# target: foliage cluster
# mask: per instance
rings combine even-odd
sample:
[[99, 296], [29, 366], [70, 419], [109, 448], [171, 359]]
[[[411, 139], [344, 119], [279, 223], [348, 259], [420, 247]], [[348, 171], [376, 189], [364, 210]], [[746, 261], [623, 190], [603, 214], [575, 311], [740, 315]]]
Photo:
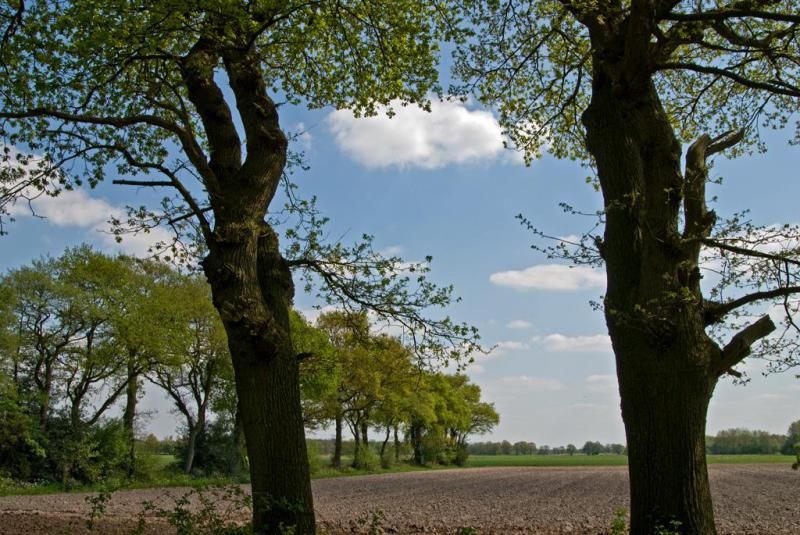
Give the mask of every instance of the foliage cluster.
[[[480, 387], [473, 384], [462, 374], [451, 375], [428, 369], [417, 358], [412, 348], [403, 344], [401, 339], [376, 330], [366, 314], [338, 311], [321, 314], [314, 327], [307, 325], [295, 331], [307, 333], [300, 340], [316, 340], [317, 350], [301, 363], [302, 384], [317, 384], [312, 396], [305, 397], [305, 419], [309, 425], [317, 427], [333, 426], [336, 434], [331, 454], [333, 467], [340, 467], [344, 444], [343, 435], [345, 425], [353, 437], [352, 464], [354, 468], [387, 467], [400, 460], [404, 452], [410, 450], [412, 462], [416, 464], [465, 464], [467, 456], [467, 440], [470, 435], [488, 432], [498, 423], [499, 417], [491, 404], [480, 401]], [[324, 389], [314, 375], [323, 374], [328, 383]], [[383, 435], [378, 440], [369, 438], [371, 429]]]
[[[0, 474], [16, 479], [53, 481], [68, 486], [126, 477], [147, 478], [145, 457], [137, 460], [137, 449], [151, 455], [163, 452], [164, 445], [155, 440], [136, 441], [139, 422], [137, 407], [144, 380], [160, 387], [184, 421], [186, 430], [181, 448], [166, 453], [182, 453], [184, 472], [191, 473], [198, 440], [215, 444], [219, 434], [213, 425], [206, 433], [207, 415], [222, 393], [231, 389], [230, 360], [225, 349], [226, 341], [204, 282], [156, 263], [124, 257], [111, 258], [84, 246], [67, 250], [60, 258], [46, 258], [3, 275], [0, 330], [4, 342], [0, 353]], [[113, 408], [122, 406], [123, 418], [111, 418]], [[207, 457], [214, 455], [214, 448], [203, 446]], [[223, 410], [215, 424], [224, 422]], [[199, 463], [212, 463], [206, 457]]]

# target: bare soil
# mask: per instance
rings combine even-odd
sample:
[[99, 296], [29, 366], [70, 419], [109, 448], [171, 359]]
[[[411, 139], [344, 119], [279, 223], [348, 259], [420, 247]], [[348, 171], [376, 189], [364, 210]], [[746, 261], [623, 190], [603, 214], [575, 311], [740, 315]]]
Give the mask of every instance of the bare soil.
[[[404, 473], [317, 480], [313, 484], [318, 520], [332, 533], [364, 533], [379, 510], [382, 514], [381, 526], [386, 533], [418, 533], [455, 534], [460, 527], [473, 527], [481, 534], [608, 534], [616, 509], [628, 507], [626, 467], [594, 467], [536, 468], [514, 467]], [[800, 535], [800, 474], [782, 465], [711, 465], [709, 469], [718, 528], [721, 535]], [[0, 497], [0, 534], [33, 534], [87, 533], [85, 522], [90, 508], [85, 499], [87, 494]], [[143, 501], [148, 500], [168, 510], [187, 489], [148, 489], [116, 492], [108, 505], [105, 516], [92, 533], [125, 534], [134, 526]], [[147, 516], [148, 533], [169, 534], [157, 518]], [[239, 519], [247, 516], [238, 512]]]

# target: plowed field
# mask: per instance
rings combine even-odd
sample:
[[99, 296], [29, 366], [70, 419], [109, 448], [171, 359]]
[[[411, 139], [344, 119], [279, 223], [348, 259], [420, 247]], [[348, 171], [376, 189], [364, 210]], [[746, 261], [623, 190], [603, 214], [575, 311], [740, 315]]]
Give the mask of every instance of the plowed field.
[[[540, 534], [599, 534], [608, 532], [616, 509], [628, 506], [626, 467], [570, 467], [566, 468], [492, 468], [404, 473], [317, 480], [313, 482], [318, 520], [333, 533], [363, 533], [367, 530], [357, 519], [365, 519], [369, 523], [378, 510], [383, 514], [381, 525], [385, 533], [455, 533], [459, 527], [473, 527], [481, 534], [535, 533]], [[711, 465], [709, 469], [719, 533], [731, 535], [767, 535], [800, 534], [800, 474], [783, 465]], [[89, 509], [83, 494], [53, 495], [0, 498], [0, 534], [37, 534], [86, 533], [85, 524]], [[183, 489], [147, 489], [114, 493], [103, 519], [93, 533], [124, 533], [134, 525], [143, 500], [149, 500], [167, 509]], [[148, 519], [152, 533], [169, 533], [154, 519]]]

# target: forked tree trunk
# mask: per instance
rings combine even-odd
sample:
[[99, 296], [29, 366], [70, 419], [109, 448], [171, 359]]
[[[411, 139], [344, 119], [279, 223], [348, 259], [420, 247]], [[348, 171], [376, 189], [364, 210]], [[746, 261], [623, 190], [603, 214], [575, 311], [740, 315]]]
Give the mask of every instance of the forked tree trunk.
[[392, 426], [387, 424], [385, 437], [382, 443], [380, 451], [380, 455], [381, 459], [384, 459], [386, 447], [391, 437], [391, 432]]
[[[191, 101], [201, 118], [209, 146], [208, 165], [200, 164], [214, 216], [214, 228], [205, 230], [209, 252], [202, 266], [212, 289], [212, 297], [226, 330], [236, 381], [236, 386], [249, 460], [253, 500], [253, 527], [256, 534], [294, 533], [298, 535], [315, 533], [313, 504], [300, 398], [299, 371], [289, 326], [289, 311], [295, 294], [289, 265], [281, 255], [277, 235], [265, 221], [266, 213], [278, 188], [286, 162], [288, 141], [280, 127], [277, 108], [267, 93], [261, 59], [253, 47], [220, 47], [214, 40], [201, 37], [181, 62], [182, 75]], [[215, 81], [215, 69], [222, 59], [246, 138], [246, 158], [242, 159], [242, 143], [224, 94]], [[190, 154], [197, 152], [190, 142], [188, 149]]]
[[628, 80], [629, 86], [611, 78], [599, 53], [595, 60], [592, 103], [583, 116], [589, 148], [595, 159], [606, 206], [606, 228], [601, 250], [607, 269], [606, 318], [615, 353], [629, 457], [632, 535], [650, 535], [663, 528], [686, 534], [711, 535], [716, 533], [705, 458], [705, 429], [707, 408], [720, 372], [715, 366], [720, 349], [706, 336], [697, 265], [699, 247], [685, 247], [678, 227], [684, 184], [680, 166], [681, 149], [652, 85]]

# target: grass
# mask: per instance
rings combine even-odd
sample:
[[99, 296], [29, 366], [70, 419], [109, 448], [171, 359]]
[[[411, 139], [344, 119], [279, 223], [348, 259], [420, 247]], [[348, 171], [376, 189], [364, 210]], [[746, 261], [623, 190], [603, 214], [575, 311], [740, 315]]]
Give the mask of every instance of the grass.
[[[195, 487], [241, 483], [230, 478], [216, 477], [195, 477], [170, 470], [169, 466], [174, 463], [174, 457], [170, 455], [160, 455], [151, 457], [155, 470], [151, 478], [136, 481], [116, 480], [98, 484], [74, 487], [67, 490], [57, 483], [21, 484], [0, 478], [0, 496], [56, 494], [66, 492], [95, 492], [101, 490], [134, 489], [178, 487]], [[466, 468], [489, 467], [559, 467], [582, 466], [627, 466], [627, 456], [621, 455], [605, 454], [589, 456], [582, 454], [568, 455], [470, 455]], [[445, 469], [458, 469], [453, 466], [416, 466], [403, 463], [396, 464], [388, 468], [371, 471], [349, 468], [350, 458], [342, 457], [342, 470], [336, 470], [328, 466], [329, 458], [321, 455], [320, 462], [321, 468], [314, 473], [312, 479], [408, 472], [420, 472]], [[795, 457], [784, 455], [709, 455], [707, 459], [709, 464], [743, 464], [778, 463], [790, 466]]]
[[583, 466], [608, 466], [627, 465], [627, 457], [623, 455], [604, 454], [587, 456], [583, 454], [573, 455], [472, 455], [468, 458], [467, 467], [533, 467], [540, 466], [544, 467]]
[[[627, 456], [622, 455], [604, 454], [587, 456], [583, 454], [571, 455], [471, 455], [467, 463], [467, 467], [533, 467], [540, 466], [544, 467], [591, 466], [622, 466], [627, 465]], [[782, 455], [707, 455], [708, 464], [743, 464], [766, 463], [782, 463], [790, 465], [793, 457]]]

